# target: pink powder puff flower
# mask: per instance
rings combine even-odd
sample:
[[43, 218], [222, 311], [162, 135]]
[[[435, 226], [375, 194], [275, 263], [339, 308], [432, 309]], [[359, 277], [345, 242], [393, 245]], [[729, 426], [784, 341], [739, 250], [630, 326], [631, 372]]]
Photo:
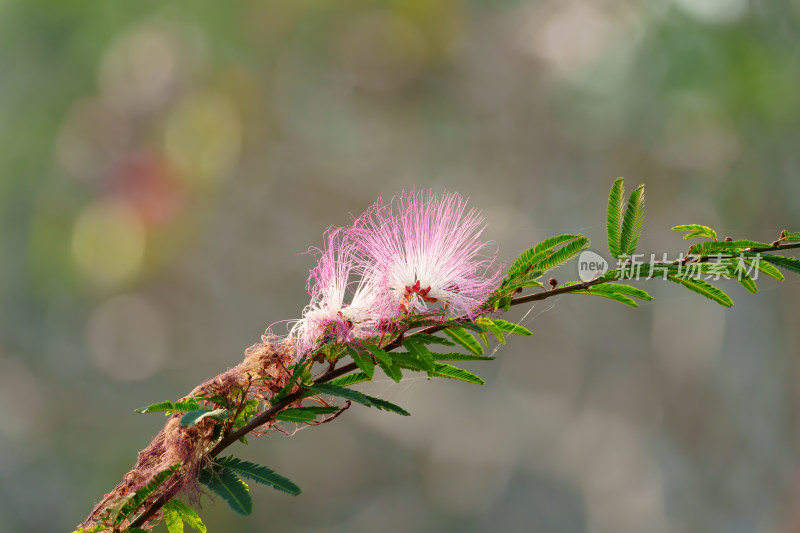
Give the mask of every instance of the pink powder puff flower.
[[496, 244], [479, 240], [485, 226], [483, 217], [474, 209], [466, 210], [467, 201], [455, 193], [444, 193], [439, 197], [431, 191], [413, 192], [397, 195], [388, 206], [380, 200], [355, 222], [351, 237], [359, 243], [360, 252], [365, 258], [364, 269], [377, 269], [388, 283], [381, 288], [390, 290], [388, 298], [393, 301], [395, 315], [405, 312], [424, 312], [430, 310], [428, 304], [440, 304], [454, 315], [473, 318], [482, 312], [480, 306], [497, 285], [500, 275], [500, 270], [496, 260], [497, 250]]
[[[360, 262], [356, 257], [357, 250], [356, 243], [348, 238], [345, 228], [331, 228], [327, 234], [327, 245], [325, 250], [317, 250], [320, 255], [318, 265], [310, 272], [307, 287], [312, 302], [303, 310], [303, 318], [292, 327], [290, 333], [298, 342], [299, 355], [307, 353], [321, 342], [351, 342], [356, 339], [377, 335], [375, 328], [382, 317], [381, 311], [387, 308], [387, 304], [379, 302], [379, 297], [386, 292], [379, 289], [379, 279], [373, 275], [365, 276], [358, 266]], [[352, 297], [348, 298], [348, 294], [354, 286]]]

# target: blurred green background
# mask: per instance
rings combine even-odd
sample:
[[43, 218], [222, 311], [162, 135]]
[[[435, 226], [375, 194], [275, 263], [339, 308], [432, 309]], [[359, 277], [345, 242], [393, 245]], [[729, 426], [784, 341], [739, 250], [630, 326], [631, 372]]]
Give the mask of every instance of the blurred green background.
[[[682, 223], [710, 224], [725, 235], [771, 241], [783, 227], [800, 231], [800, 3], [748, 0], [592, 0], [440, 1], [299, 0], [204, 2], [82, 2], [5, 0], [0, 9], [0, 533], [70, 531], [119, 480], [165, 420], [133, 413], [133, 408], [185, 394], [197, 383], [237, 363], [268, 324], [300, 316], [312, 256], [301, 254], [332, 224], [345, 224], [375, 200], [412, 187], [457, 190], [483, 211], [506, 262], [544, 236], [584, 231], [603, 253], [606, 192], [617, 175], [647, 186], [648, 204], [642, 246], [646, 252], [678, 254], [687, 244], [667, 228]], [[255, 514], [241, 519], [220, 501], [201, 510], [211, 532], [266, 531], [343, 532], [533, 531], [560, 532], [792, 532], [800, 530], [798, 383], [800, 372], [800, 282], [765, 280], [757, 297], [725, 283], [737, 303], [730, 311], [670, 284], [647, 283], [657, 300], [635, 311], [606, 300], [569, 296], [511, 312], [535, 333], [531, 339], [514, 338], [491, 363], [469, 366], [487, 379], [485, 387], [419, 378], [394, 385], [380, 380], [367, 389], [411, 410], [411, 419], [355, 407], [335, 422], [288, 437], [276, 434], [236, 451], [296, 480], [306, 491], [297, 499], [254, 485]], [[556, 276], [575, 279], [574, 265]]]

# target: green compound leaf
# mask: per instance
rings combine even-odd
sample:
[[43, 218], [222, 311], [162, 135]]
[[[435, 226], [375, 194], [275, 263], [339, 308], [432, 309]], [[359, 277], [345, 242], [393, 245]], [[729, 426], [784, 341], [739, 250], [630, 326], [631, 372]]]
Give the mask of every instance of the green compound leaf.
[[[555, 247], [576, 239], [580, 238], [580, 235], [564, 234], [549, 238], [530, 248], [521, 254], [508, 270], [507, 280], [511, 280], [527, 274], [534, 270], [541, 270], [538, 266], [541, 261], [553, 253]], [[540, 272], [536, 277], [542, 276]]]
[[[496, 326], [492, 320], [483, 316], [475, 321], [484, 327], [502, 344], [506, 344], [503, 330]], [[485, 345], [488, 347], [488, 340], [484, 332], [483, 334], [482, 332], [481, 337]]]
[[785, 279], [784, 275], [776, 268], [767, 262], [759, 260], [757, 261], [750, 258], [742, 259], [742, 261], [750, 270], [751, 268], [760, 273], [762, 273], [779, 281], [784, 281]]
[[377, 363], [386, 375], [390, 377], [393, 381], [398, 382], [402, 380], [402, 373], [400, 369], [395, 366], [390, 356], [387, 352], [375, 345], [370, 344], [366, 344], [365, 348], [374, 356]]
[[308, 359], [308, 355], [304, 355], [299, 362], [294, 365], [294, 369], [291, 377], [289, 381], [270, 401], [271, 405], [274, 405], [278, 403], [290, 393], [295, 384], [305, 372], [307, 370], [305, 364]]
[[672, 228], [672, 230], [679, 231], [687, 231], [691, 232], [683, 236], [686, 241], [696, 237], [706, 237], [715, 241], [718, 239], [715, 230], [703, 225], [695, 224], [688, 224], [686, 225], [679, 225]]
[[494, 360], [496, 357], [481, 356], [470, 354], [466, 354], [457, 352], [445, 353], [434, 353], [433, 354], [435, 361], [485, 361]]
[[532, 332], [526, 328], [518, 324], [513, 323], [502, 319], [496, 319], [492, 319], [495, 326], [504, 332], [519, 335], [527, 336], [531, 336]]
[[706, 241], [695, 244], [690, 247], [689, 253], [696, 255], [713, 255], [725, 251], [733, 251], [737, 252], [751, 248], [755, 248], [770, 247], [770, 244], [755, 241], [745, 240], [735, 240], [731, 241]]
[[446, 378], [464, 381], [470, 383], [481, 385], [485, 384], [484, 380], [478, 376], [461, 368], [449, 364], [435, 363], [434, 369], [430, 376], [435, 377]]
[[375, 365], [371, 357], [366, 354], [362, 353], [357, 349], [349, 345], [346, 348], [348, 353], [352, 358], [360, 370], [362, 370], [371, 380], [374, 375], [374, 367]]
[[135, 409], [135, 412], [141, 413], [164, 412], [171, 414], [177, 412], [186, 412], [203, 408], [198, 404], [198, 402], [190, 400], [182, 400], [177, 402], [165, 401], [152, 404], [146, 407]]
[[246, 516], [252, 513], [253, 507], [253, 502], [250, 494], [248, 485], [236, 475], [232, 469], [226, 468], [222, 468], [224, 469], [211, 471], [208, 469], [201, 470], [198, 480], [202, 483], [209, 487], [210, 490], [225, 500], [234, 512], [241, 515]]
[[313, 421], [320, 415], [329, 414], [333, 414], [339, 411], [339, 408], [334, 406], [329, 407], [319, 406], [311, 406], [309, 407], [288, 408], [274, 415], [274, 419], [283, 421], [300, 423]]
[[606, 283], [590, 287], [591, 292], [615, 293], [637, 298], [648, 301], [652, 301], [654, 298], [644, 290], [628, 285], [613, 283]]
[[160, 472], [152, 477], [149, 483], [140, 488], [132, 495], [125, 499], [123, 503], [119, 508], [114, 517], [113, 523], [116, 526], [136, 512], [153, 493], [170, 478], [182, 464], [178, 463]]
[[224, 469], [232, 471], [243, 478], [259, 483], [270, 486], [277, 490], [296, 496], [302, 492], [301, 488], [289, 479], [264, 466], [236, 458], [231, 455], [217, 461]]
[[357, 391], [333, 385], [329, 383], [319, 383], [309, 387], [311, 393], [327, 394], [344, 398], [363, 405], [397, 413], [406, 416], [410, 414], [400, 407], [381, 399], [366, 395]]
[[800, 241], [800, 232], [790, 232], [787, 230], [782, 231], [784, 235], [784, 239], [790, 241]]
[[396, 413], [405, 416], [410, 416], [410, 413], [405, 410], [397, 405], [382, 399], [369, 396], [370, 399], [374, 407], [383, 410]]
[[568, 261], [581, 252], [589, 243], [589, 239], [585, 237], [579, 236], [578, 238], [566, 244], [541, 261], [536, 267], [544, 272], [551, 270]]
[[701, 279], [686, 277], [677, 277], [671, 274], [666, 277], [671, 281], [678, 283], [693, 291], [706, 297], [726, 307], [732, 307], [734, 304], [730, 297], [723, 291]]
[[185, 522], [191, 527], [199, 533], [207, 533], [207, 529], [197, 513], [190, 507], [180, 500], [172, 499], [165, 504], [163, 508], [164, 512], [164, 520], [167, 526], [169, 533], [181, 533], [184, 531], [183, 524]]
[[483, 355], [483, 349], [479, 342], [468, 332], [461, 328], [448, 328], [442, 331], [457, 343], [460, 344], [475, 355]]
[[[432, 371], [435, 363], [432, 353], [424, 344], [413, 341], [410, 338], [403, 341], [403, 345], [407, 350], [409, 355], [415, 358], [419, 363], [419, 365], [426, 371]], [[445, 330], [446, 332], [450, 330]]]
[[180, 422], [181, 427], [192, 427], [204, 419], [209, 418], [222, 422], [233, 416], [232, 412], [226, 409], [216, 409], [211, 411], [204, 409], [198, 409], [196, 410], [190, 411], [183, 415]]
[[792, 257], [783, 256], [767, 254], [761, 254], [760, 257], [762, 261], [766, 261], [791, 272], [800, 273], [800, 259]]
[[635, 300], [624, 294], [619, 292], [604, 290], [602, 290], [603, 285], [596, 285], [598, 286], [593, 286], [588, 289], [582, 289], [573, 291], [571, 294], [585, 294], [604, 297], [614, 300], [634, 308], [639, 306], [638, 305]]
[[642, 184], [633, 191], [629, 197], [622, 224], [620, 238], [620, 252], [624, 255], [630, 256], [634, 253], [638, 245], [638, 241], [641, 235], [643, 219], [644, 199], [644, 185]]
[[425, 366], [417, 357], [407, 352], [391, 352], [393, 363], [397, 366], [404, 369], [421, 372], [426, 372], [433, 367], [431, 365]]
[[416, 342], [420, 342], [424, 344], [435, 344], [449, 346], [454, 346], [454, 343], [448, 340], [435, 335], [424, 333], [419, 332], [411, 335], [406, 338], [410, 339]]
[[173, 503], [170, 501], [165, 504], [163, 508], [163, 515], [164, 521], [169, 533], [183, 533], [184, 529], [183, 525], [183, 521], [178, 512], [169, 504]]
[[362, 372], [349, 374], [332, 380], [328, 384], [340, 387], [346, 387], [351, 386], [358, 383], [369, 381], [371, 378]]
[[622, 256], [620, 242], [623, 212], [624, 179], [620, 177], [613, 183], [609, 196], [606, 221], [608, 250], [611, 256], [615, 258]]

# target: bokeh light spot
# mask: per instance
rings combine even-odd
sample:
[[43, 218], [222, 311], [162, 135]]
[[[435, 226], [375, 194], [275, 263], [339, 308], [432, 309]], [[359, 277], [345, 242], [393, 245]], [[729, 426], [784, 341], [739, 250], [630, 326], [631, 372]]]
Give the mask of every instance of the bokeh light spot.
[[74, 226], [72, 240], [72, 253], [74, 262], [82, 273], [94, 283], [100, 286], [111, 288], [125, 284], [135, 279], [140, 272], [144, 258], [146, 239], [144, 227], [138, 214], [124, 202], [109, 200], [101, 200], [87, 205], [78, 217]]
[[165, 149], [168, 157], [175, 166], [182, 171], [184, 177], [199, 184], [213, 183], [227, 177], [239, 158], [242, 141], [242, 124], [238, 113], [234, 105], [228, 97], [219, 93], [207, 91], [192, 95], [179, 104], [169, 117], [165, 129]]

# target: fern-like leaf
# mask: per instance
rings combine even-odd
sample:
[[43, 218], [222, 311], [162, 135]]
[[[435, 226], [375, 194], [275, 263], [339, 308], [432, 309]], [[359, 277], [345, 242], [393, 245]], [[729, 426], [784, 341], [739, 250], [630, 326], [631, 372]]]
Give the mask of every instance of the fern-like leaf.
[[453, 379], [464, 381], [469, 383], [482, 385], [486, 382], [478, 376], [461, 368], [451, 365], [439, 363], [435, 363], [435, 367], [432, 373], [432, 377], [437, 377]]
[[620, 237], [620, 253], [626, 256], [631, 256], [636, 250], [642, 230], [644, 202], [644, 185], [642, 184], [633, 191], [629, 197], [623, 219]]
[[225, 469], [233, 471], [234, 473], [243, 478], [273, 487], [277, 490], [296, 496], [302, 492], [301, 488], [289, 479], [264, 466], [236, 458], [232, 456], [229, 456], [216, 462]]
[[369, 381], [371, 378], [362, 372], [358, 372], [339, 377], [328, 382], [328, 383], [335, 386], [342, 387], [348, 387], [361, 382]]
[[679, 231], [687, 231], [691, 232], [683, 236], [686, 241], [696, 237], [706, 237], [715, 241], [717, 240], [717, 236], [716, 231], [706, 226], [698, 224], [689, 224], [685, 225], [679, 225], [672, 228], [672, 230]]
[[334, 406], [330, 407], [318, 406], [308, 406], [310, 407], [288, 408], [274, 415], [274, 419], [283, 421], [300, 423], [313, 421], [320, 415], [337, 413], [336, 412], [340, 409]]
[[581, 237], [569, 242], [549, 255], [539, 263], [537, 265], [537, 269], [547, 272], [566, 262], [579, 253], [589, 244], [589, 239], [585, 237]]
[[219, 470], [213, 470], [205, 469], [201, 471], [198, 480], [207, 486], [213, 492], [225, 500], [235, 513], [245, 516], [251, 514], [253, 509], [253, 504], [248, 485], [236, 475], [232, 469], [227, 468], [223, 468]]
[[170, 533], [181, 533], [184, 531], [183, 524], [185, 522], [199, 533], [207, 533], [207, 528], [197, 513], [190, 507], [183, 502], [177, 499], [172, 499], [165, 504], [163, 508], [164, 514], [164, 520], [169, 532]]
[[149, 497], [171, 477], [182, 464], [178, 463], [153, 476], [147, 484], [140, 488], [132, 495], [126, 499], [115, 514], [113, 522], [116, 527], [140, 508]]
[[211, 418], [218, 421], [224, 421], [233, 416], [232, 412], [226, 409], [216, 409], [211, 411], [204, 409], [200, 409], [192, 411], [185, 414], [181, 418], [180, 425], [183, 427], [190, 427], [195, 425], [206, 418]]
[[733, 302], [727, 294], [721, 290], [703, 280], [689, 277], [679, 277], [669, 274], [666, 279], [682, 285], [689, 289], [710, 299], [726, 307], [733, 307]]
[[202, 408], [198, 402], [191, 400], [181, 400], [174, 403], [170, 401], [160, 402], [152, 404], [146, 407], [135, 409], [135, 412], [141, 413], [164, 412], [168, 414], [186, 412]]
[[745, 240], [734, 240], [730, 241], [706, 241], [695, 244], [690, 247], [689, 253], [696, 255], [714, 255], [721, 252], [730, 251], [738, 252], [752, 248], [757, 248], [770, 247], [770, 244], [755, 241]]
[[476, 355], [483, 355], [483, 349], [476, 339], [472, 335], [462, 328], [448, 328], [443, 331], [446, 335], [450, 336], [452, 340], [461, 345], [471, 352]]
[[616, 180], [612, 186], [609, 196], [606, 221], [607, 229], [607, 240], [609, 253], [615, 258], [621, 256], [620, 241], [623, 210], [624, 179], [620, 177]]
[[783, 256], [767, 254], [761, 254], [760, 258], [762, 261], [766, 261], [791, 272], [800, 273], [800, 259], [792, 257]]

